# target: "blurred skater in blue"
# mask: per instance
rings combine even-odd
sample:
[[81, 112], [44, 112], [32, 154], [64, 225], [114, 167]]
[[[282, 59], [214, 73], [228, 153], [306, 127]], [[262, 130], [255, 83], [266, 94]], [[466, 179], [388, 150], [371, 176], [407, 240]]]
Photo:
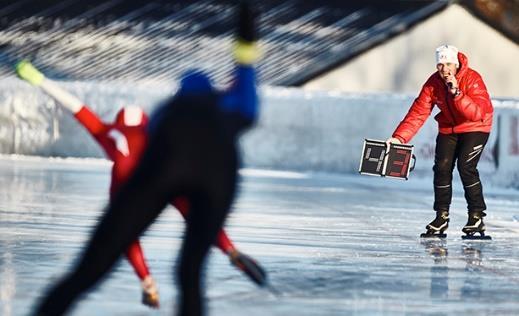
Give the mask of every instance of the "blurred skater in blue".
[[207, 254], [223, 225], [235, 196], [239, 159], [237, 151], [237, 140], [242, 132], [253, 125], [258, 115], [258, 103], [256, 89], [255, 71], [252, 65], [259, 57], [254, 26], [254, 15], [246, 2], [240, 2], [238, 36], [234, 49], [236, 65], [233, 85], [226, 91], [218, 91], [212, 85], [207, 75], [197, 70], [189, 71], [182, 77], [179, 92], [158, 109], [151, 119], [149, 145], [133, 175], [113, 198], [80, 259], [66, 278], [53, 287], [37, 307], [36, 315], [62, 315], [79, 296], [94, 286], [113, 266], [127, 247], [153, 222], [172, 199], [182, 196], [187, 198], [191, 209], [186, 219], [187, 226], [179, 259], [177, 274], [179, 294], [177, 311], [179, 315], [203, 315], [204, 311], [201, 287], [201, 275]]

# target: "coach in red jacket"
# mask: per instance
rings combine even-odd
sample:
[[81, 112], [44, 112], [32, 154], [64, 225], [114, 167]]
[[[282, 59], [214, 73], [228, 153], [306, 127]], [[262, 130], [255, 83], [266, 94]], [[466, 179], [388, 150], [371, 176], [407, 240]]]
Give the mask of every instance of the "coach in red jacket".
[[428, 234], [441, 234], [448, 226], [449, 219], [448, 214], [452, 196], [452, 174], [456, 161], [461, 179], [463, 183], [468, 206], [469, 220], [463, 231], [469, 235], [484, 231], [485, 227], [482, 219], [485, 215], [484, 211], [486, 207], [483, 196], [477, 165], [483, 149], [488, 139], [492, 125], [493, 109], [486, 87], [479, 73], [468, 67], [468, 58], [455, 47], [450, 45], [444, 45], [436, 49], [436, 72], [430, 76], [423, 86], [418, 97], [414, 101], [408, 113], [396, 129], [388, 142], [401, 143], [409, 142], [430, 115], [435, 104], [442, 111], [434, 117], [439, 124], [439, 132], [436, 141], [434, 172], [434, 188], [435, 196], [434, 209], [437, 213], [436, 218], [426, 228]]

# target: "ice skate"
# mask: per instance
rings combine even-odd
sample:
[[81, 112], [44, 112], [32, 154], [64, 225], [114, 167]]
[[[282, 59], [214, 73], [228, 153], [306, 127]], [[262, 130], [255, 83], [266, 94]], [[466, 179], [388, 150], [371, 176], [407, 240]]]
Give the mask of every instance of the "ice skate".
[[448, 236], [444, 232], [448, 227], [449, 219], [449, 215], [448, 211], [436, 211], [436, 218], [430, 223], [426, 227], [426, 232], [420, 235], [421, 238], [445, 238]]
[[142, 303], [152, 308], [159, 308], [159, 296], [157, 288], [154, 280], [149, 276], [142, 281]]
[[267, 274], [263, 269], [255, 260], [248, 256], [234, 249], [229, 255], [230, 260], [232, 264], [242, 271], [255, 283], [259, 286], [264, 286], [267, 282]]
[[[486, 228], [482, 218], [487, 214], [481, 211], [476, 211], [474, 212], [469, 212], [467, 224], [464, 226], [462, 230], [466, 235], [462, 236], [462, 239], [483, 240], [490, 240], [492, 237], [485, 235]], [[474, 234], [479, 233], [479, 236]]]

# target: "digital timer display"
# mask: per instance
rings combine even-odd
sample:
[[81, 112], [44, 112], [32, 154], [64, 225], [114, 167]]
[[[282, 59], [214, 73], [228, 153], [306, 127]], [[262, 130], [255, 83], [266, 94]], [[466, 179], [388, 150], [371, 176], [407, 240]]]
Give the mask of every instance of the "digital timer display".
[[407, 180], [409, 173], [414, 167], [410, 165], [412, 159], [414, 159], [413, 150], [413, 146], [406, 144], [390, 144], [389, 148], [384, 141], [366, 139], [364, 143], [359, 170], [360, 174], [398, 178]]

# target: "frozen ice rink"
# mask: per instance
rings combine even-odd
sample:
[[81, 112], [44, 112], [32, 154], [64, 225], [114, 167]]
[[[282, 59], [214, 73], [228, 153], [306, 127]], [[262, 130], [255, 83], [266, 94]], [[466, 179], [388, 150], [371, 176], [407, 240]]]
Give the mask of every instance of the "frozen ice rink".
[[[228, 231], [238, 248], [257, 259], [269, 273], [270, 283], [276, 292], [258, 288], [232, 266], [218, 250], [214, 250], [208, 264], [206, 287], [211, 315], [519, 315], [519, 223], [515, 222], [519, 213], [519, 191], [485, 187], [489, 213], [487, 224], [489, 233], [494, 239], [490, 242], [465, 242], [461, 240], [461, 228], [466, 221], [465, 204], [460, 183], [456, 184], [448, 239], [444, 242], [421, 243], [418, 236], [433, 216], [431, 179], [414, 177], [408, 182], [355, 175], [312, 174], [243, 169], [239, 196], [227, 224]], [[79, 254], [107, 199], [110, 164], [104, 160], [52, 159], [5, 156], [0, 160], [0, 315], [27, 315], [49, 284], [64, 274]], [[176, 211], [169, 208], [142, 238], [143, 245], [152, 272], [158, 281], [162, 306], [156, 312], [140, 304], [140, 286], [131, 268], [123, 259], [104, 282], [76, 305], [71, 315], [170, 315], [174, 313], [176, 291], [172, 272], [184, 225]]]

